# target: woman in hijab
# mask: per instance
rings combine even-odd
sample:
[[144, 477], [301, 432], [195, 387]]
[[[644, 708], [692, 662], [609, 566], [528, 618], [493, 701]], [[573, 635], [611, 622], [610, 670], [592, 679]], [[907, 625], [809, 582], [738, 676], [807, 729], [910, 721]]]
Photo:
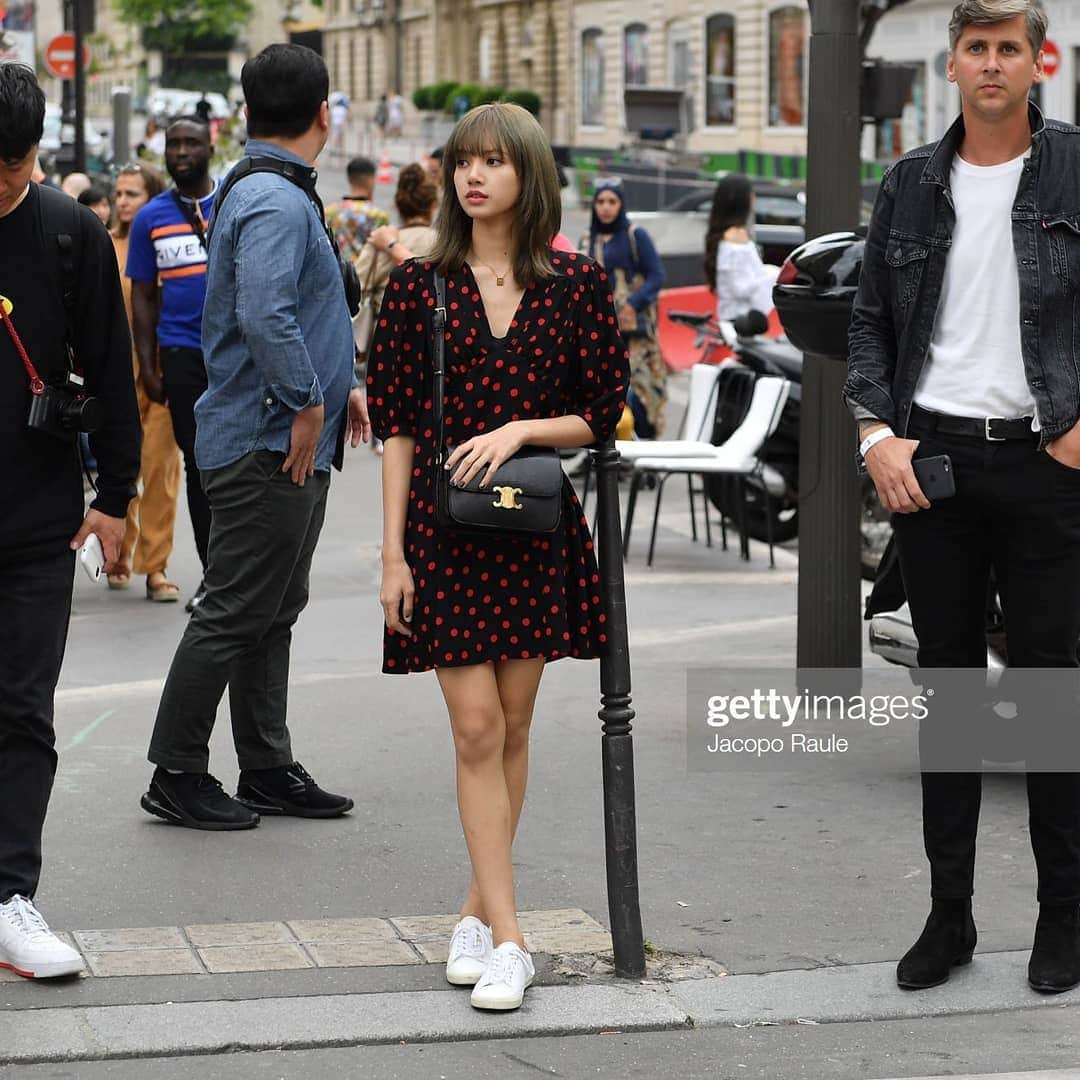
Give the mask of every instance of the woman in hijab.
[[663, 434], [665, 405], [667, 400], [667, 370], [657, 340], [656, 300], [666, 277], [662, 264], [648, 233], [630, 222], [626, 213], [621, 182], [616, 179], [603, 179], [595, 184], [590, 232], [582, 238], [579, 249], [592, 257], [605, 268], [611, 280], [621, 330], [630, 353], [630, 388], [626, 399], [634, 417], [634, 431], [639, 438], [655, 438]]

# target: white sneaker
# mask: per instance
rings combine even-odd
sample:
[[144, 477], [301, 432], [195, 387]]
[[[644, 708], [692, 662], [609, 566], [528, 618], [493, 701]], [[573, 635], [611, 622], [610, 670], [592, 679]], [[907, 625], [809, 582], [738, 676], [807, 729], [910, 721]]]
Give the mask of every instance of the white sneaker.
[[47, 924], [32, 902], [24, 896], [18, 895], [0, 905], [0, 968], [6, 968], [25, 978], [49, 978], [80, 973], [84, 970], [84, 963], [79, 953], [58, 939], [50, 930]]
[[478, 982], [486, 970], [492, 951], [492, 930], [474, 916], [467, 916], [456, 924], [452, 935], [446, 969], [446, 980], [453, 985], [472, 986]]
[[535, 970], [530, 955], [514, 942], [507, 942], [494, 949], [487, 968], [471, 994], [471, 1004], [476, 1008], [494, 1010], [510, 1010], [518, 1008], [522, 1003], [525, 989], [530, 986], [535, 976]]

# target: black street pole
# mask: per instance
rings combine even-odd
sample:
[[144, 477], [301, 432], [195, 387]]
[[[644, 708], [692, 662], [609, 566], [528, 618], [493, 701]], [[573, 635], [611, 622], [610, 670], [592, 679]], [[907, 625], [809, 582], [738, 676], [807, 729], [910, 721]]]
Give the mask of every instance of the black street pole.
[[631, 706], [631, 677], [618, 486], [618, 455], [612, 439], [592, 452], [597, 481], [597, 518], [595, 539], [606, 615], [607, 643], [600, 665], [602, 738], [601, 742], [608, 900], [616, 976], [641, 979], [646, 970], [643, 933], [638, 888], [635, 792], [632, 724], [635, 714]]
[[[856, 443], [855, 426], [840, 396], [846, 373], [846, 358], [806, 354], [803, 374], [799, 482], [800, 486], [797, 668], [861, 668], [862, 641], [860, 611], [860, 488], [854, 461]], [[807, 208], [806, 237], [854, 229], [860, 220], [860, 89], [859, 0], [811, 0]]]
[[74, 113], [75, 117], [74, 146], [74, 169], [78, 172], [86, 172], [85, 116], [86, 108], [85, 96], [86, 92], [86, 74], [83, 64], [84, 32], [84, 0], [75, 0], [72, 9], [72, 26], [74, 37]]

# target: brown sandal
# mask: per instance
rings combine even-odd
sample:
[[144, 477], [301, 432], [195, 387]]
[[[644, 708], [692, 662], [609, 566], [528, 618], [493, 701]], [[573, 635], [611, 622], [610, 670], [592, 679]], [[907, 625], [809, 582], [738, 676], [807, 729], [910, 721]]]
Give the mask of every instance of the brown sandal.
[[107, 581], [109, 589], [118, 591], [130, 588], [131, 582], [131, 573], [127, 570], [119, 570], [107, 575]]
[[[153, 602], [178, 602], [180, 593], [179, 586], [165, 577], [164, 572], [159, 571], [146, 576], [146, 598]], [[154, 578], [158, 579], [156, 584], [152, 583]]]

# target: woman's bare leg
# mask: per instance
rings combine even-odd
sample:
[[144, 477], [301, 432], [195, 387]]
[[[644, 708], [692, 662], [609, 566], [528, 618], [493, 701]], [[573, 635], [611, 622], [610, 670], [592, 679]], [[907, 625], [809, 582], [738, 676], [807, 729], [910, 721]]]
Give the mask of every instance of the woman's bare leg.
[[511, 851], [514, 823], [503, 758], [507, 742], [507, 726], [493, 664], [485, 664], [436, 670], [450, 716], [456, 754], [459, 811], [483, 914], [491, 925], [496, 945], [510, 940], [525, 946], [517, 921]]
[[[530, 728], [537, 694], [545, 662], [539, 659], [496, 662], [494, 668], [499, 697], [505, 722], [505, 738], [503, 754], [503, 771], [508, 792], [511, 812], [511, 843], [516, 832], [523, 805], [527, 784]], [[474, 873], [471, 879], [467, 896], [461, 910], [461, 916], [472, 915], [484, 922], [488, 921]]]

